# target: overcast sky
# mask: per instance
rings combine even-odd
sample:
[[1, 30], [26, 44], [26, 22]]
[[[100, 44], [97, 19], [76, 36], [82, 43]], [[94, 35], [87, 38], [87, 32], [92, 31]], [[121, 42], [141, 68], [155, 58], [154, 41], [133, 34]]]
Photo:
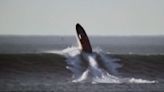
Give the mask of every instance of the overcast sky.
[[164, 35], [164, 0], [0, 0], [0, 35], [10, 35], [14, 34], [15, 35], [75, 35], [75, 27], [76, 23], [80, 23], [82, 25], [89, 35], [122, 35], [120, 36], [127, 35]]

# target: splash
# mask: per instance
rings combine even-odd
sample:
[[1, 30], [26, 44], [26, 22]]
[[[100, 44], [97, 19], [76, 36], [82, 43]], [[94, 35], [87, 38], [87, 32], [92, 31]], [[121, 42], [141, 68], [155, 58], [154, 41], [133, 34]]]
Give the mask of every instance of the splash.
[[73, 74], [72, 78], [73, 78], [72, 82], [90, 82], [94, 84], [101, 83], [157, 83], [157, 81], [152, 81], [141, 79], [131, 78], [127, 78], [117, 77], [118, 73], [117, 69], [122, 67], [123, 66], [116, 62], [120, 60], [115, 58], [114, 58], [110, 56], [105, 53], [100, 49], [94, 49], [94, 53], [90, 54], [82, 52], [79, 51], [81, 50], [77, 47], [69, 47], [61, 51], [53, 51], [50, 53], [57, 53], [63, 55], [67, 58], [66, 60], [67, 64], [68, 64], [66, 68], [70, 70]]

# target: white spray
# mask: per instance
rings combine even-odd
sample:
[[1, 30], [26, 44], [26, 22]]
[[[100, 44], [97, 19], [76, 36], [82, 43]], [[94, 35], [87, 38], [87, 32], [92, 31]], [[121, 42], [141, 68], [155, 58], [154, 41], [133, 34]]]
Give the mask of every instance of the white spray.
[[[81, 53], [79, 48], [75, 47], [69, 47], [61, 51], [50, 51], [50, 53], [57, 53], [63, 55], [67, 58], [66, 61], [68, 65], [68, 66], [65, 67], [70, 70], [73, 74], [73, 81], [71, 82], [84, 82], [99, 83], [155, 83], [158, 81], [152, 81], [140, 79], [130, 78], [123, 78], [115, 76], [118, 74], [118, 71], [116, 70], [122, 66], [116, 62], [120, 59], [116, 59], [111, 57], [105, 53], [100, 49], [95, 49], [93, 54]], [[100, 63], [104, 66], [102, 68], [101, 64], [100, 66], [98, 62], [102, 62]], [[98, 57], [100, 61], [97, 60], [97, 55]], [[103, 68], [104, 67], [106, 68]]]

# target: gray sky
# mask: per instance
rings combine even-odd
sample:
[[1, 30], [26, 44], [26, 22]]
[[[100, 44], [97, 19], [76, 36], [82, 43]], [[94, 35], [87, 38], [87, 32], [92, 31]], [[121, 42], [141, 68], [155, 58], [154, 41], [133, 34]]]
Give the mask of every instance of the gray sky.
[[13, 35], [11, 34], [18, 35], [75, 35], [75, 25], [77, 22], [81, 24], [90, 36], [91, 35], [146, 35], [164, 35], [164, 0], [0, 0], [0, 35]]

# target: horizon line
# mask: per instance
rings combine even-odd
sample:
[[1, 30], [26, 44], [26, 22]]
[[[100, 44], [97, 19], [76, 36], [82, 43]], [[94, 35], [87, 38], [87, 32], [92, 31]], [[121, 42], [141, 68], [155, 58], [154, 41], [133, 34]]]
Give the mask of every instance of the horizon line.
[[[164, 38], [164, 35], [87, 35], [90, 37], [142, 37], [140, 36], [144, 37], [142, 36], [148, 37], [152, 36], [151, 37], [163, 36]], [[0, 36], [62, 36], [60, 37], [67, 36], [65, 37], [72, 36], [77, 36], [75, 35], [61, 35], [47, 34], [0, 34]]]

